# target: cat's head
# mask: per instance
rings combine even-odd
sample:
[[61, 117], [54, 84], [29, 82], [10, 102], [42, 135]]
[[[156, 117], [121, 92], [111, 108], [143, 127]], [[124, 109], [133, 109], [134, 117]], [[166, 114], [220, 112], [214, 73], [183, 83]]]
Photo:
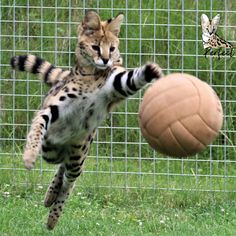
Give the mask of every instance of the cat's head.
[[85, 16], [82, 22], [78, 27], [78, 43], [77, 47], [76, 54], [78, 60], [82, 58], [89, 64], [99, 69], [105, 69], [114, 65], [122, 65], [122, 59], [119, 52], [119, 41], [118, 37], [120, 30], [121, 25], [123, 21], [124, 16], [121, 14], [117, 15], [114, 19], [110, 19], [106, 21], [101, 21], [99, 15], [94, 11], [88, 11]]
[[215, 34], [220, 21], [220, 15], [218, 14], [210, 21], [207, 15], [203, 14], [201, 16], [201, 20], [202, 32], [204, 35], [209, 37], [214, 34]]

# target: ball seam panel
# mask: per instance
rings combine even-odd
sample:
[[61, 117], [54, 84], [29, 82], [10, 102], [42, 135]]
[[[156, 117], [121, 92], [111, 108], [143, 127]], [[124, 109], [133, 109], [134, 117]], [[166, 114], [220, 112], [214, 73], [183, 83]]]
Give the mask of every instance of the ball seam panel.
[[211, 126], [208, 125], [210, 124], [207, 124], [203, 117], [202, 117], [200, 113], [199, 114], [198, 113], [199, 117], [204, 124], [216, 135], [218, 134], [218, 131], [214, 130]]
[[[168, 91], [168, 92], [176, 89], [177, 88], [182, 86], [182, 84], [179, 84], [173, 87], [164, 89], [164, 90], [159, 93], [158, 92], [158, 97], [160, 96], [167, 91]], [[152, 89], [154, 89], [155, 84], [152, 84], [147, 90], [146, 92], [147, 94], [146, 96], [150, 95], [149, 94], [150, 92], [151, 94]], [[153, 99], [152, 97], [148, 99], [145, 99], [145, 103], [148, 104], [149, 104], [149, 102]], [[144, 95], [145, 97], [145, 94]], [[144, 98], [143, 99], [144, 101]]]
[[173, 132], [171, 128], [172, 127], [168, 127], [169, 130], [173, 138], [179, 147], [182, 151], [184, 154], [185, 152], [185, 156], [187, 156], [187, 152], [184, 147], [181, 147], [183, 146], [179, 143], [178, 138], [177, 139]]
[[200, 138], [198, 138], [192, 134], [186, 126], [179, 120], [178, 122], [182, 125], [185, 130], [194, 138], [201, 144], [205, 147], [208, 145], [204, 143], [200, 140], [198, 139]]
[[[202, 116], [201, 115], [199, 111], [199, 117], [206, 126], [213, 131], [216, 136], [217, 133], [219, 133], [215, 130], [210, 126], [209, 127], [209, 123], [208, 125]], [[196, 89], [199, 97], [199, 108], [202, 101], [202, 97], [201, 99], [200, 93], [198, 87], [192, 82], [194, 81], [189, 80], [193, 85]], [[204, 83], [208, 85], [206, 82], [200, 80], [200, 82]], [[210, 88], [212, 89], [211, 86]]]
[[[172, 106], [178, 105], [180, 103], [185, 101], [189, 99], [188, 97], [186, 98], [185, 98], [180, 101], [174, 102], [176, 103], [171, 104], [171, 106], [165, 108], [160, 110], [153, 114], [151, 118], [147, 121], [144, 124], [143, 122], [143, 127], [145, 128], [147, 127], [149, 123], [151, 123], [154, 118], [155, 120], [155, 118], [157, 115], [158, 114], [161, 112], [163, 112], [168, 109], [172, 108]], [[181, 119], [184, 119], [190, 116], [189, 113], [188, 115], [181, 117]], [[174, 121], [167, 125], [170, 126], [176, 122], [176, 120]], [[161, 131], [159, 135], [160, 137], [162, 134], [165, 130], [165, 129]], [[192, 98], [196, 96], [197, 98], [197, 95], [195, 95], [190, 98]]]

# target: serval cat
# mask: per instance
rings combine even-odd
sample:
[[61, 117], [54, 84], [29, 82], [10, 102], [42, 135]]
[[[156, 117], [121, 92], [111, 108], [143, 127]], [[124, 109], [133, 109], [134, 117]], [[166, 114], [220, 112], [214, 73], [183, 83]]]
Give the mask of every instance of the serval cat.
[[11, 66], [16, 69], [33, 73], [38, 75], [43, 81], [51, 86], [51, 88], [46, 96], [40, 109], [36, 114], [32, 122], [31, 128], [28, 135], [23, 157], [26, 168], [29, 169], [33, 168], [40, 150], [44, 160], [52, 164], [59, 164], [58, 170], [49, 186], [45, 196], [44, 205], [50, 208], [47, 224], [47, 229], [53, 229], [57, 222], [62, 212], [65, 202], [69, 195], [72, 189], [76, 179], [82, 173], [82, 169], [97, 128], [117, 103], [133, 95], [148, 83], [163, 76], [161, 68], [156, 64], [152, 63], [148, 63], [142, 66], [128, 71], [122, 65], [122, 60], [119, 50], [119, 39], [118, 37], [124, 16], [120, 14], [113, 19], [102, 21], [97, 13], [93, 11], [88, 11], [85, 16], [77, 31], [78, 35], [78, 41], [76, 49], [76, 59], [75, 64], [71, 70], [63, 70], [36, 56], [32, 55], [26, 55], [16, 56], [11, 59]]

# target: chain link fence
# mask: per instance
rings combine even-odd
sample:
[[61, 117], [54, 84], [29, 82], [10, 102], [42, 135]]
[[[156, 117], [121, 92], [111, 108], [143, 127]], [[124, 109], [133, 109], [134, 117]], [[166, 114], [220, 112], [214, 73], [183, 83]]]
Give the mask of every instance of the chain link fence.
[[205, 57], [201, 39], [201, 32], [200, 19], [202, 13], [207, 14], [211, 18], [218, 14], [222, 17], [217, 32], [221, 37], [235, 45], [236, 31], [236, 10], [232, 0], [218, 1], [201, 1], [193, 0], [189, 1], [159, 0], [141, 1], [121, 0], [82, 0], [49, 1], [38, 0], [1, 0], [0, 5], [0, 116], [0, 175], [3, 182], [10, 183], [14, 180], [18, 184], [31, 182], [38, 184], [46, 184], [55, 167], [47, 164], [39, 158], [34, 170], [29, 173], [24, 169], [21, 158], [26, 136], [33, 114], [39, 107], [47, 88], [35, 76], [25, 73], [13, 72], [9, 65], [10, 58], [15, 55], [31, 53], [42, 57], [56, 65], [65, 68], [73, 66], [77, 36], [76, 35], [77, 26], [87, 9], [94, 9], [100, 14], [102, 19], [108, 19], [123, 11], [125, 17], [120, 36], [121, 43], [120, 47], [126, 68], [133, 68], [141, 65], [148, 61], [153, 61], [159, 63], [165, 73], [180, 72], [190, 73], [209, 83], [216, 91], [221, 100], [224, 111], [224, 125], [218, 138], [207, 150], [193, 157], [185, 159], [170, 158], [153, 151], [142, 137], [138, 123], [138, 110], [144, 91], [131, 98], [125, 102], [109, 116], [99, 129], [95, 140], [86, 163], [86, 167], [79, 184], [86, 187], [135, 188], [232, 192], [236, 192], [236, 56], [223, 56], [219, 58], [209, 55]]

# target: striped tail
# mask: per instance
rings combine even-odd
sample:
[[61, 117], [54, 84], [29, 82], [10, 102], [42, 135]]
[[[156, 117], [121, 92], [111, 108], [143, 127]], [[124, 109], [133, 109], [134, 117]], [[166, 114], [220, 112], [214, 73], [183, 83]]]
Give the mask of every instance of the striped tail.
[[11, 58], [11, 64], [12, 68], [16, 70], [29, 72], [35, 74], [37, 74], [41, 80], [42, 80], [47, 84], [52, 86], [53, 85], [59, 81], [60, 81], [70, 74], [70, 70], [65, 70], [56, 67], [47, 61], [36, 56], [32, 55], [28, 54], [30, 55], [24, 55], [16, 56]]

